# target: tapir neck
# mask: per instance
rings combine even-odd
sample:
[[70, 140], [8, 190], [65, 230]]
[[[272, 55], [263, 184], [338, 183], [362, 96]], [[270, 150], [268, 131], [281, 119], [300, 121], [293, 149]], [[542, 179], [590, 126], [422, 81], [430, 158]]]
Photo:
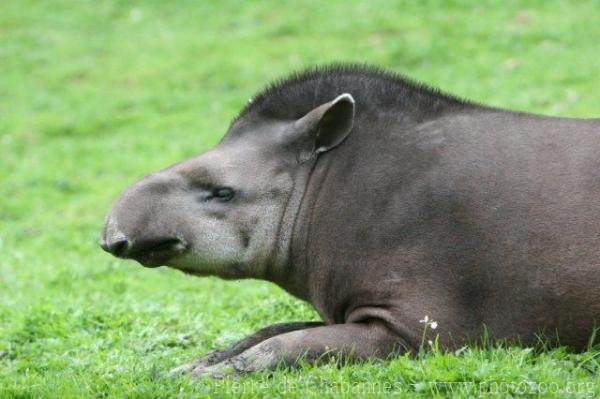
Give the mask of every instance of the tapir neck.
[[303, 241], [302, 233], [306, 224], [303, 219], [306, 215], [302, 214], [309, 184], [313, 185], [313, 174], [317, 161], [313, 160], [301, 164], [292, 175], [293, 185], [289, 195], [279, 224], [277, 238], [274, 249], [272, 259], [266, 267], [263, 278], [280, 286], [290, 293], [302, 299], [306, 299], [304, 272], [302, 265], [293, 253], [292, 248], [298, 245], [297, 241]]

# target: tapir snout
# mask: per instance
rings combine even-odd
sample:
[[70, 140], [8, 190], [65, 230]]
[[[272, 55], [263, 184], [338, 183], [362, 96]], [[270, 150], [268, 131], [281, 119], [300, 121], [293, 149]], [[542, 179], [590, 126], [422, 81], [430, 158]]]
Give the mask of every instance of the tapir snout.
[[177, 230], [176, 223], [166, 223], [166, 219], [170, 219], [168, 210], [163, 201], [156, 201], [156, 196], [167, 194], [172, 191], [175, 185], [174, 179], [166, 179], [162, 176], [148, 176], [127, 190], [115, 204], [107, 216], [105, 224], [99, 243], [102, 249], [120, 258], [135, 260], [147, 267], [155, 267], [166, 264], [170, 259], [185, 252], [188, 246], [182, 232]]

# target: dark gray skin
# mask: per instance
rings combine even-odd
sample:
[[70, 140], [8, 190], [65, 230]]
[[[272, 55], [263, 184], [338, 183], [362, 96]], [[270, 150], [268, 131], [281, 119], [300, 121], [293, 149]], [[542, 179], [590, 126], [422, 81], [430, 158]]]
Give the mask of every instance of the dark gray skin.
[[364, 67], [342, 66], [309, 71], [271, 86], [246, 107], [217, 146], [206, 153], [147, 176], [127, 188], [111, 209], [100, 241], [104, 249], [119, 257], [135, 259], [146, 266], [167, 265], [197, 276], [216, 275], [226, 278], [261, 278], [276, 283], [294, 295], [314, 305], [324, 323], [285, 323], [266, 328], [226, 350], [214, 352], [172, 371], [196, 376], [238, 374], [295, 364], [300, 357], [311, 362], [333, 354], [351, 359], [382, 358], [420, 348], [427, 315], [429, 322], [425, 339], [438, 338], [442, 348], [454, 348], [480, 340], [484, 325], [491, 339], [533, 345], [541, 334], [577, 350], [586, 346], [600, 314], [600, 120], [557, 118], [510, 112], [463, 101], [381, 71]]

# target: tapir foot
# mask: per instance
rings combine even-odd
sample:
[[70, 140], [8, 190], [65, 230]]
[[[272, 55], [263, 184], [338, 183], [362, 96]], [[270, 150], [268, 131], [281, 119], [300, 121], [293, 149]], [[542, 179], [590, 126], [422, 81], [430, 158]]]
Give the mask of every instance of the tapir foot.
[[292, 331], [307, 329], [324, 325], [320, 322], [291, 322], [287, 323], [279, 323], [266, 327], [225, 349], [212, 351], [202, 356], [193, 362], [185, 364], [170, 370], [168, 376], [176, 376], [184, 374], [201, 375], [203, 370], [227, 360], [241, 353], [259, 343], [274, 336]]
[[171, 369], [168, 374], [170, 376], [176, 376], [184, 374], [189, 373], [195, 369], [200, 369], [201, 368], [210, 366], [219, 362], [221, 358], [220, 354], [226, 351], [212, 351], [199, 358], [193, 362], [184, 364], [175, 368]]
[[258, 371], [273, 369], [284, 362], [284, 353], [276, 348], [281, 347], [275, 337], [257, 345], [243, 352], [243, 353], [211, 365], [199, 365], [190, 371], [190, 376], [194, 378], [205, 377], [217, 378], [234, 377]]
[[218, 357], [207, 360], [210, 354], [193, 363], [174, 370], [181, 370], [193, 377], [205, 377], [222, 378], [228, 376], [236, 376], [254, 372], [273, 369], [279, 366], [295, 366], [301, 358], [311, 363], [320, 359], [326, 359], [332, 356], [339, 356], [351, 360], [361, 360], [369, 358], [384, 358], [394, 353], [398, 353], [406, 349], [403, 341], [392, 333], [383, 325], [376, 323], [364, 324], [350, 323], [296, 330], [273, 336], [217, 362], [212, 361]]

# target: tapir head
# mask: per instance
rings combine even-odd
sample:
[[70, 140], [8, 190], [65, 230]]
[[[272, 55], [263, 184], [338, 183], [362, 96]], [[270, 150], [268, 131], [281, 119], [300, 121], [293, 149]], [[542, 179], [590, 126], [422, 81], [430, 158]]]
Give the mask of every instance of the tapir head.
[[263, 268], [271, 262], [277, 247], [282, 225], [293, 225], [283, 221], [284, 215], [295, 214], [286, 210], [300, 165], [316, 159], [320, 154], [331, 150], [343, 142], [352, 129], [354, 116], [354, 101], [351, 95], [343, 94], [294, 120], [277, 120], [251, 113], [246, 114], [234, 122], [221, 142], [214, 148], [198, 156], [150, 174], [128, 187], [115, 202], [107, 217], [100, 241], [103, 249], [118, 257], [133, 259], [148, 267], [167, 265], [195, 275], [217, 275], [225, 278], [252, 277], [260, 276]]

